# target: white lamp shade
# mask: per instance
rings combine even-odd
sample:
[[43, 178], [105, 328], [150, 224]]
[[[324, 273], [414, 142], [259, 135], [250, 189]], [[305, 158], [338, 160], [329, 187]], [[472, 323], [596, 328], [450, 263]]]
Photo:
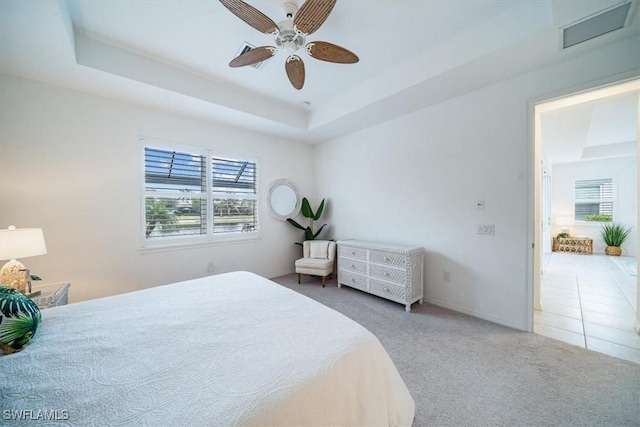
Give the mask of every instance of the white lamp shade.
[[9, 229], [4, 229], [0, 230], [0, 260], [17, 259], [46, 254], [47, 251], [43, 234], [42, 229], [36, 228], [27, 228], [17, 229], [13, 227], [9, 227]]

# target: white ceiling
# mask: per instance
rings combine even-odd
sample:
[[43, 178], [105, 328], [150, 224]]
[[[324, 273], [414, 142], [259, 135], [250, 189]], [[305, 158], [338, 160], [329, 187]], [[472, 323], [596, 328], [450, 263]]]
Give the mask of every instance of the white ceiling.
[[[563, 51], [559, 47], [559, 28], [622, 1], [618, 0], [586, 0], [579, 2], [559, 0], [463, 0], [385, 1], [339, 0], [329, 18], [317, 32], [307, 37], [307, 41], [324, 40], [346, 47], [360, 56], [360, 63], [349, 65], [325, 63], [301, 53], [306, 67], [306, 84], [300, 92], [291, 87], [284, 70], [285, 55], [280, 52], [259, 70], [252, 68], [231, 69], [227, 66], [245, 40], [254, 45], [273, 45], [272, 39], [245, 24], [216, 0], [152, 0], [110, 1], [80, 0], [0, 0], [0, 72], [6, 73], [202, 119], [211, 120], [305, 142], [319, 142], [345, 134], [543, 65], [561, 60], [640, 33], [638, 18], [625, 28]], [[284, 18], [281, 1], [246, 1], [277, 22]], [[306, 100], [311, 105], [307, 109], [300, 104]]]
[[572, 162], [597, 158], [631, 155], [637, 154], [638, 125], [639, 117], [638, 105], [640, 101], [640, 80], [633, 84], [629, 84], [629, 91], [613, 95], [608, 95], [545, 112], [541, 114], [541, 124], [542, 148], [545, 161], [550, 164]]

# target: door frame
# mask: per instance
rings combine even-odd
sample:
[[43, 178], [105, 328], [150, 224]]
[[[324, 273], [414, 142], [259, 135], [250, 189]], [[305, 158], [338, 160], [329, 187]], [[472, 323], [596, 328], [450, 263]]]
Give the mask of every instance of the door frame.
[[[601, 97], [604, 90], [611, 91], [610, 95], [633, 90], [640, 90], [640, 75], [637, 70], [585, 83], [578, 86], [555, 91], [545, 95], [530, 99], [528, 103], [529, 161], [529, 186], [528, 235], [529, 248], [527, 259], [527, 331], [533, 332], [534, 320], [534, 311], [541, 309], [540, 297], [541, 247], [542, 232], [540, 227], [541, 221], [541, 192], [542, 178], [541, 174], [542, 148], [540, 114], [545, 111], [575, 104], [590, 99]], [[635, 328], [640, 335], [640, 276], [636, 278], [637, 294], [637, 306]], [[640, 200], [640, 124], [639, 122], [637, 139], [638, 153], [638, 200]], [[640, 238], [638, 244], [637, 252], [640, 257]], [[640, 227], [640, 210], [637, 223]]]

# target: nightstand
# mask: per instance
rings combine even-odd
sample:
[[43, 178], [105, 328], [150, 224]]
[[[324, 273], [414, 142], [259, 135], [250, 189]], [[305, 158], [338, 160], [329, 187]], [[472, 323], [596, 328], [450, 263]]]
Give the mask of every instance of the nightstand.
[[32, 292], [39, 292], [41, 293], [30, 297], [38, 306], [41, 309], [64, 305], [68, 304], [68, 290], [70, 286], [70, 283], [63, 282], [49, 285], [35, 286], [32, 287]]

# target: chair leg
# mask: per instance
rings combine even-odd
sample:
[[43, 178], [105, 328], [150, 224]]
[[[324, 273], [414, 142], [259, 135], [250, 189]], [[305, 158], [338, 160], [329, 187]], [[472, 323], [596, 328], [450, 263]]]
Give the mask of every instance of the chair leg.
[[327, 277], [326, 276], [322, 276], [322, 287], [325, 287]]
[[301, 280], [301, 273], [298, 273], [298, 284], [300, 284]]

